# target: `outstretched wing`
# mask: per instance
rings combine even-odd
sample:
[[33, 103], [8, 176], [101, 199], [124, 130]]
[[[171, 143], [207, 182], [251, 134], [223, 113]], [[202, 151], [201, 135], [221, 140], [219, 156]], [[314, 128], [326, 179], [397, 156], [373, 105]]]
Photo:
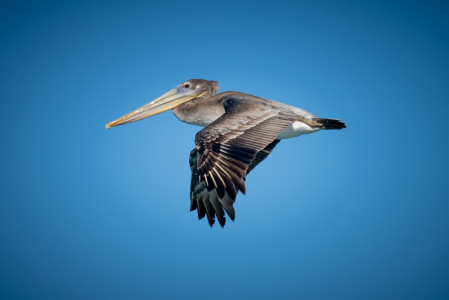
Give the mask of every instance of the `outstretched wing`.
[[226, 194], [224, 198], [219, 198], [215, 189], [208, 192], [205, 182], [200, 182], [197, 170], [197, 161], [198, 153], [196, 148], [191, 151], [189, 161], [192, 173], [191, 182], [191, 191], [190, 196], [191, 200], [190, 211], [197, 210], [199, 219], [204, 218], [207, 213], [209, 223], [212, 227], [215, 221], [213, 216], [216, 215], [219, 223], [222, 227], [225, 225], [226, 219], [223, 209], [225, 210], [229, 217], [233, 220], [235, 219], [235, 212], [233, 206], [233, 200]]
[[[235, 218], [235, 211], [233, 205], [234, 201], [230, 198], [228, 194], [226, 193], [224, 198], [220, 199], [215, 189], [211, 191], [208, 191], [205, 182], [200, 182], [197, 170], [197, 158], [198, 152], [195, 147], [190, 153], [189, 162], [192, 174], [191, 179], [191, 185], [190, 194], [191, 202], [190, 211], [197, 210], [198, 212], [198, 218], [201, 219], [206, 215], [206, 207], [211, 207], [208, 205], [206, 206], [205, 203], [209, 202], [212, 206], [219, 223], [222, 227], [225, 225], [226, 219], [224, 212], [224, 210], [233, 221]], [[274, 148], [281, 140], [274, 140], [262, 150], [258, 152], [248, 168], [246, 175], [265, 159], [270, 154]], [[215, 220], [213, 219], [209, 219], [209, 224], [214, 224]], [[212, 211], [207, 216], [213, 216]]]
[[[199, 219], [207, 215], [209, 223], [212, 227], [216, 215], [222, 227], [225, 221], [223, 207], [229, 215], [234, 220], [235, 213], [232, 205], [235, 201], [238, 189], [243, 193], [246, 193], [245, 182], [246, 175], [250, 171], [268, 155], [277, 143], [275, 137], [299, 117], [294, 112], [258, 101], [234, 98], [223, 99], [226, 113], [210, 125], [198, 132], [195, 139], [197, 155], [193, 155], [195, 150], [191, 153], [192, 180], [191, 193], [191, 210], [198, 209]], [[195, 176], [194, 168], [195, 160], [192, 156], [196, 156], [196, 167], [197, 176]], [[267, 151], [263, 152], [266, 147]]]

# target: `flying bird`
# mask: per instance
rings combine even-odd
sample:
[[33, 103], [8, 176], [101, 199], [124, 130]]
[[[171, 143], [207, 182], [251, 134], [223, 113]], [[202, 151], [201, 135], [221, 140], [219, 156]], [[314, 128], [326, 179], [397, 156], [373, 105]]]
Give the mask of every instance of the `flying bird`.
[[190, 154], [189, 161], [192, 174], [190, 193], [190, 211], [197, 210], [199, 220], [207, 216], [210, 227], [214, 224], [216, 216], [220, 225], [224, 226], [226, 221], [225, 212], [234, 222], [235, 216], [234, 204], [238, 192], [246, 193], [245, 179], [248, 174], [271, 153], [280, 140], [316, 132], [320, 130], [339, 129], [346, 128], [345, 123], [335, 119], [326, 119], [320, 118], [304, 110], [278, 102], [238, 92], [229, 91], [217, 94], [219, 87], [217, 81], [211, 81], [200, 79], [191, 79], [180, 84], [173, 89], [149, 103], [126, 115], [106, 125], [106, 129], [115, 126], [131, 123], [161, 113], [170, 109], [179, 120], [186, 123], [203, 127], [195, 136], [195, 147]]

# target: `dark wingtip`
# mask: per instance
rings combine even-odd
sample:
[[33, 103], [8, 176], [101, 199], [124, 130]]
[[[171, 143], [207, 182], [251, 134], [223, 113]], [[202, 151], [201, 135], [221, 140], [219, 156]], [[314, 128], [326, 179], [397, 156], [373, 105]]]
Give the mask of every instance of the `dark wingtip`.
[[190, 211], [193, 211], [197, 209], [197, 204], [195, 198], [194, 200], [192, 195], [191, 198]]
[[198, 216], [198, 220], [200, 220], [204, 218], [206, 214], [206, 213], [201, 211], [198, 209], [197, 208]]
[[[245, 194], [246, 196], [246, 188], [244, 185], [242, 190], [241, 188], [240, 190], [244, 196]], [[235, 202], [235, 199], [234, 200]]]

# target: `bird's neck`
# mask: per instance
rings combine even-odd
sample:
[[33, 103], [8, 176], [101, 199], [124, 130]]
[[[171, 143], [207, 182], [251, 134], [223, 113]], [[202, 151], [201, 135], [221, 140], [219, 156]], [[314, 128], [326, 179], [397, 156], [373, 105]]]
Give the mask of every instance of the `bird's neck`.
[[183, 104], [177, 107], [172, 110], [175, 116], [181, 121], [189, 124], [198, 126], [205, 127], [217, 119], [225, 113], [224, 107], [220, 100], [216, 95], [211, 97], [203, 98], [203, 97], [194, 99]]

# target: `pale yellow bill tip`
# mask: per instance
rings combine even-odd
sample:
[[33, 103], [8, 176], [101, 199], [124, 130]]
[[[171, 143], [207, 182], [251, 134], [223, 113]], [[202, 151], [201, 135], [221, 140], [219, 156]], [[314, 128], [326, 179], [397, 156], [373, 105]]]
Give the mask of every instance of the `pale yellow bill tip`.
[[126, 117], [127, 116], [123, 117], [107, 124], [106, 123], [105, 129], [106, 127], [106, 130], [112, 127], [119, 125], [121, 120]]
[[111, 122], [107, 124], [106, 123], [105, 129], [106, 127], [106, 130], [112, 127], [117, 125], [118, 122], [116, 121], [112, 121], [114, 122]]

